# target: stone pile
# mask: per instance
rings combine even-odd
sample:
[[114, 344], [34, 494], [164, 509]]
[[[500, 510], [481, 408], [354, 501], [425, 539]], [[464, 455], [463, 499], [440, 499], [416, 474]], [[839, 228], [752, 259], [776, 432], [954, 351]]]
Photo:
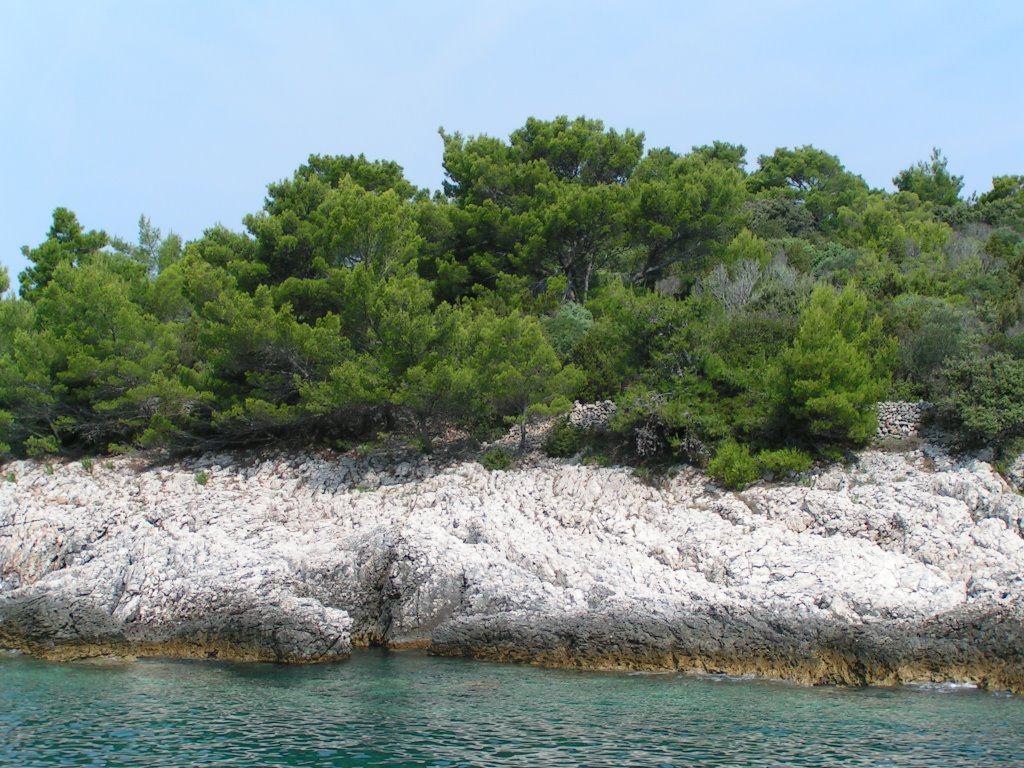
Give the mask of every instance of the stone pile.
[[931, 407], [927, 402], [888, 401], [878, 403], [878, 430], [876, 436], [880, 438], [893, 437], [910, 437], [919, 436], [924, 413]]
[[594, 431], [607, 429], [610, 421], [617, 411], [617, 405], [612, 400], [606, 400], [593, 403], [583, 403], [579, 401], [574, 402], [568, 418], [571, 425], [587, 431]]

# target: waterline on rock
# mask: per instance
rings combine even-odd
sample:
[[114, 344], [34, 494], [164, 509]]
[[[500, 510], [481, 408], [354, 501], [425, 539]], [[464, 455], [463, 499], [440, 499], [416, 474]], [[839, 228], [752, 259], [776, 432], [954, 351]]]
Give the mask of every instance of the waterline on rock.
[[347, 663], [314, 667], [147, 660], [106, 668], [53, 664], [17, 657], [0, 657], [0, 725], [7, 735], [0, 744], [0, 763], [24, 767], [81, 764], [111, 765], [212, 766], [509, 766], [730, 766], [737, 768], [778, 765], [930, 767], [1019, 766], [1024, 756], [1024, 700], [972, 690], [806, 688], [788, 684], [675, 675], [579, 672], [431, 657], [418, 652], [355, 651]]

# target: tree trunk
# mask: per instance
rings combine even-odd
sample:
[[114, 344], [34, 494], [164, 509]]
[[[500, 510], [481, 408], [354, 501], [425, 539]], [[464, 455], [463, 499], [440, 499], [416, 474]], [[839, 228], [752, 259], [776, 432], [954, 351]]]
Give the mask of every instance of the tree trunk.
[[420, 448], [424, 454], [431, 454], [433, 449], [432, 440], [429, 428], [429, 417], [422, 415], [417, 419], [421, 445]]

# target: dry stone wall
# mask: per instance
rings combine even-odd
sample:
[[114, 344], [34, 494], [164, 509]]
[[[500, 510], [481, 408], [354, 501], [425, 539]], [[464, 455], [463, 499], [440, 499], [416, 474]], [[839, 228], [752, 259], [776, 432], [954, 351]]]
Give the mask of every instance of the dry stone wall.
[[[922, 401], [884, 401], [878, 403], [878, 437], [902, 437], [919, 436], [924, 415], [931, 407], [929, 403]], [[606, 429], [617, 411], [617, 405], [610, 400], [591, 403], [574, 402], [568, 418], [570, 423], [579, 428], [590, 431]]]
[[924, 414], [931, 408], [930, 404], [922, 401], [918, 402], [898, 401], [885, 401], [878, 403], [878, 438], [919, 436]]
[[612, 400], [606, 400], [593, 403], [583, 403], [579, 401], [574, 402], [568, 418], [570, 424], [586, 431], [594, 431], [607, 429], [610, 421], [617, 411], [617, 405]]

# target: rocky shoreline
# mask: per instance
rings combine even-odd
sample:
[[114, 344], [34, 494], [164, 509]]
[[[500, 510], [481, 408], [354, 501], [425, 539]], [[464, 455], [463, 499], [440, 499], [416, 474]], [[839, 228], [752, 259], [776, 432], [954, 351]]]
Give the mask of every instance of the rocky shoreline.
[[904, 452], [866, 450], [852, 464], [808, 472], [790, 483], [758, 485], [737, 494], [724, 491], [693, 470], [685, 470], [654, 488], [622, 468], [601, 468], [539, 458], [519, 470], [490, 472], [474, 462], [333, 455], [216, 455], [151, 468], [125, 457], [91, 463], [10, 462], [0, 483], [0, 645], [56, 660], [112, 654], [303, 662], [343, 660], [354, 644], [425, 648], [432, 653], [585, 668], [656, 669], [762, 675], [816, 684], [889, 684], [949, 680], [1024, 693], [1024, 500], [987, 463], [951, 456], [936, 445], [915, 440]]

